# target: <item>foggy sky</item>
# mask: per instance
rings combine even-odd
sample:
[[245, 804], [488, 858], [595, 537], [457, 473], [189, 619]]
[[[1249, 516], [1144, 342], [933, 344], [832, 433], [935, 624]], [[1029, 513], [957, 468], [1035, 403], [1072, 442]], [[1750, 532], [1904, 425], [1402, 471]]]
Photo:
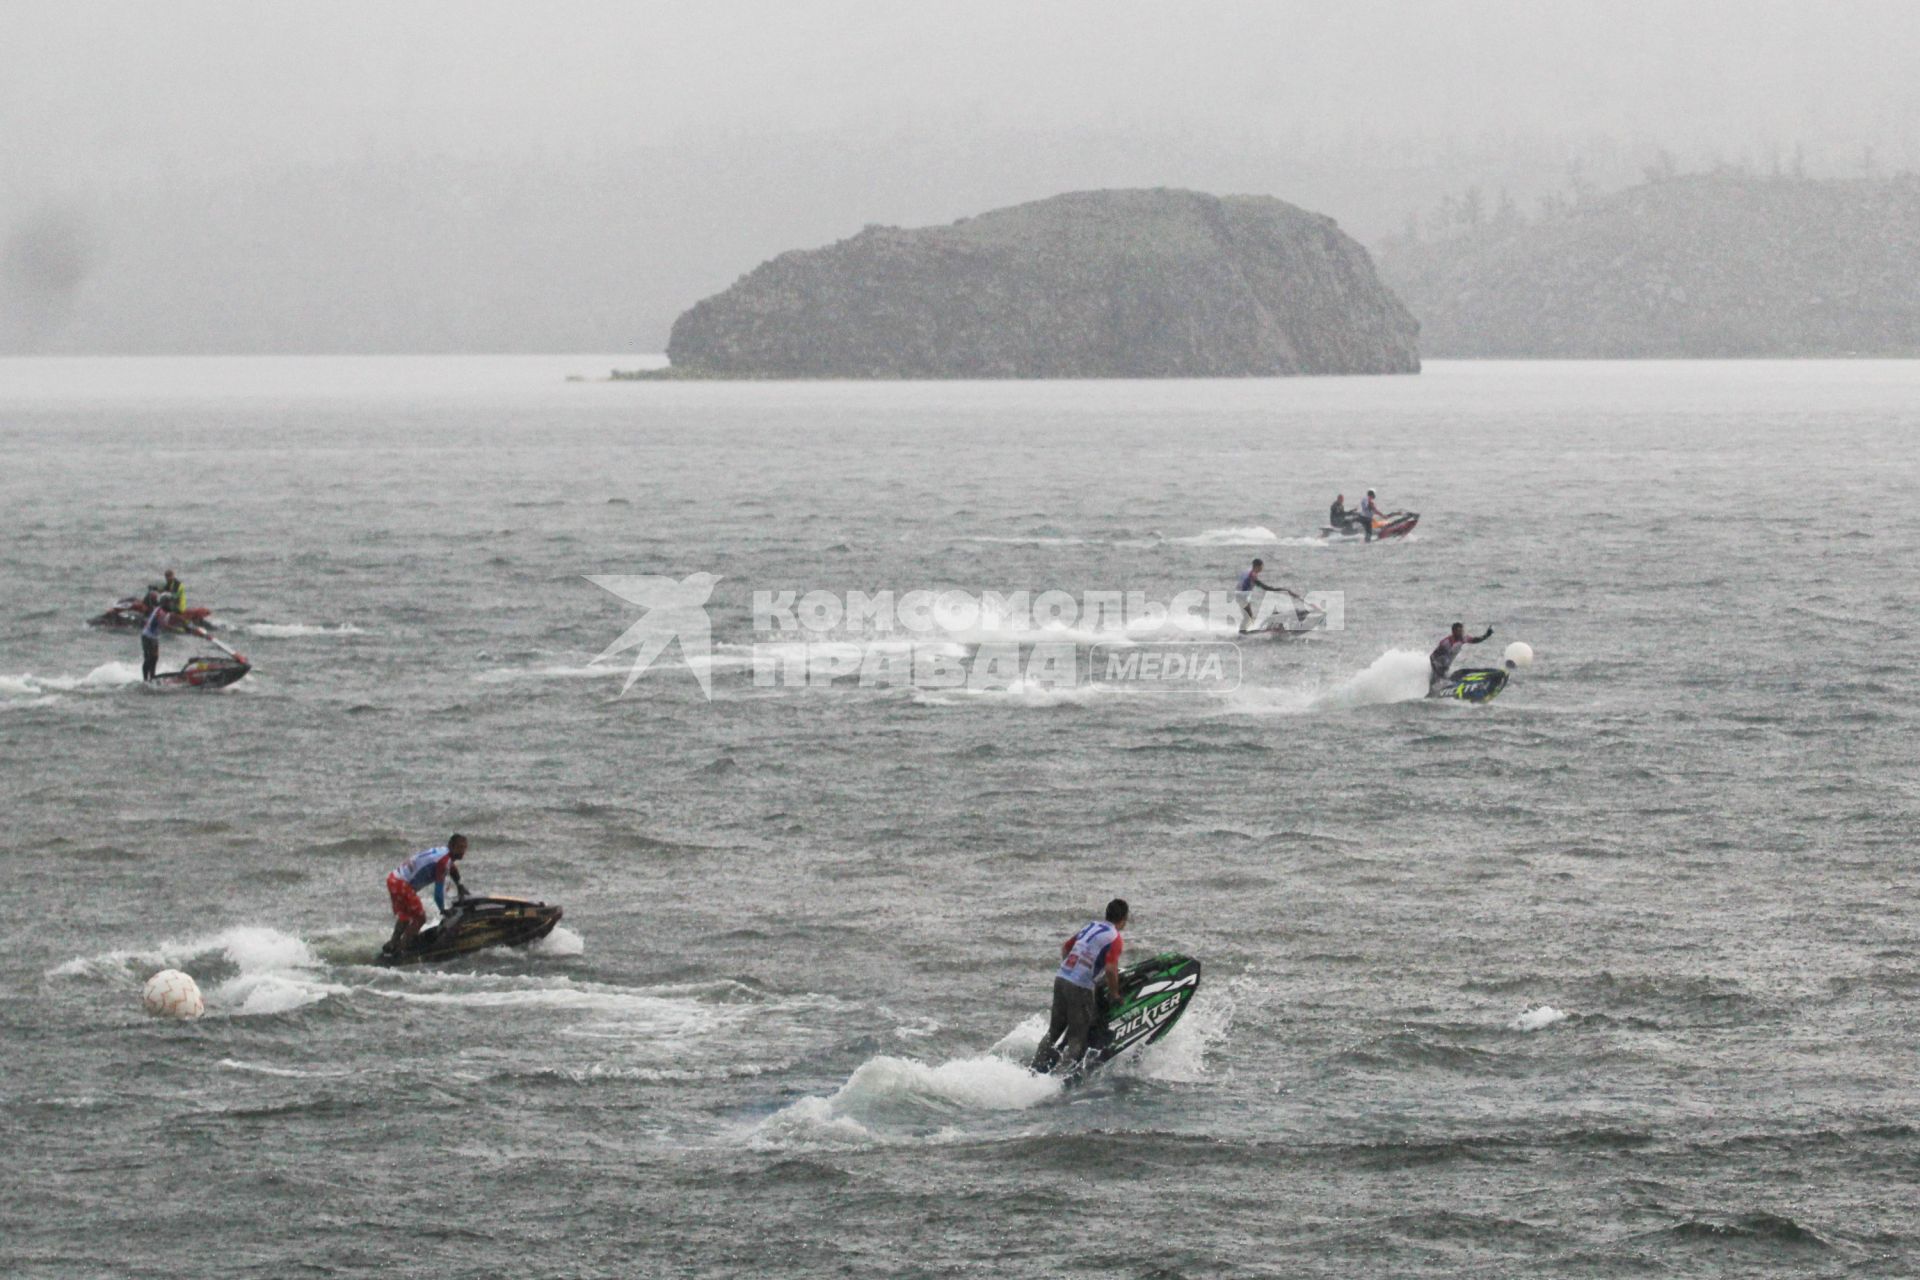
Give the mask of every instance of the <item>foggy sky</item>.
[[799, 0], [759, 3], [78, 3], [0, 0], [0, 350], [375, 350], [657, 348], [674, 313], [777, 251], [851, 234], [867, 222], [943, 221], [1005, 202], [1091, 185], [1184, 185], [1275, 194], [1331, 214], [1365, 239], [1421, 204], [1471, 181], [1540, 187], [1574, 159], [1618, 155], [1621, 176], [1651, 147], [1691, 158], [1761, 159], [1797, 149], [1836, 169], [1871, 150], [1880, 170], [1920, 168], [1920, 6], [1900, 0], [1646, 3], [1329, 2], [1301, 3], [923, 3]]

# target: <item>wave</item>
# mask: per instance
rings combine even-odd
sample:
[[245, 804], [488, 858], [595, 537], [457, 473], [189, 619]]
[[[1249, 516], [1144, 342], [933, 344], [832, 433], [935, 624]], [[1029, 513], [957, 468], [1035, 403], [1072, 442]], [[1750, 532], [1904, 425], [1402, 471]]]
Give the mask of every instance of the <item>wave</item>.
[[1233, 711], [1249, 714], [1298, 715], [1425, 699], [1430, 669], [1426, 656], [1415, 651], [1393, 648], [1378, 656], [1367, 668], [1329, 687], [1287, 688], [1243, 685], [1230, 696]]
[[1562, 1011], [1549, 1005], [1542, 1004], [1530, 1006], [1510, 1021], [1506, 1029], [1523, 1032], [1531, 1032], [1541, 1030], [1566, 1020], [1568, 1015]]
[[935, 689], [913, 688], [911, 693], [914, 704], [932, 707], [993, 706], [1034, 708], [1087, 707], [1122, 696], [1125, 692], [1108, 685], [1084, 684], [1069, 686], [1051, 686], [1016, 680], [1006, 687], [977, 689], [959, 688]]
[[0, 695], [20, 697], [41, 697], [55, 693], [110, 691], [143, 683], [139, 663], [114, 661], [97, 666], [83, 676], [38, 676], [28, 673], [17, 675], [0, 675]]
[[237, 625], [233, 629], [268, 638], [297, 638], [323, 636], [338, 636], [367, 634], [361, 627], [351, 624], [252, 623]]
[[527, 947], [527, 953], [545, 958], [568, 958], [584, 955], [585, 945], [583, 937], [577, 932], [563, 925], [557, 925], [547, 936], [536, 941]]
[[0, 702], [0, 711], [22, 710], [55, 704], [62, 700], [56, 695], [48, 694], [37, 696], [14, 697]]
[[[336, 997], [371, 995], [405, 1001], [501, 1006], [545, 1006], [627, 1014], [652, 1012], [661, 1004], [695, 1004], [703, 1002], [611, 989], [576, 986], [565, 978], [545, 979], [546, 985], [497, 990], [494, 977], [432, 973], [382, 975], [382, 981], [406, 981], [409, 976], [428, 987], [454, 982], [456, 991], [389, 989], [367, 982], [346, 982], [334, 966], [361, 968], [351, 960], [371, 955], [375, 945], [371, 937], [330, 936], [318, 948], [301, 937], [266, 926], [238, 925], [207, 934], [71, 959], [49, 971], [49, 977], [88, 979], [131, 988], [164, 967], [189, 971], [202, 986], [210, 1016], [254, 1016], [283, 1014]], [[529, 949], [532, 954], [563, 957], [582, 953], [585, 942], [572, 930], [561, 928], [544, 941], [551, 950]]]
[[[800, 1099], [762, 1121], [751, 1138], [755, 1146], [782, 1148], [790, 1146], [866, 1146], [878, 1140], [884, 1130], [904, 1127], [921, 1132], [938, 1127], [965, 1112], [1026, 1110], [1060, 1094], [1061, 1080], [1033, 1074], [1025, 1066], [997, 1055], [957, 1059], [935, 1066], [892, 1055], [878, 1055], [861, 1064], [833, 1095]], [[1038, 1041], [1038, 1028], [1027, 1044]]]
[[[1059, 1077], [1035, 1075], [1026, 1066], [1047, 1026], [1047, 1016], [1035, 1013], [1004, 1035], [983, 1054], [953, 1059], [936, 1065], [890, 1054], [879, 1054], [862, 1063], [832, 1095], [802, 1098], [761, 1121], [749, 1138], [752, 1145], [765, 1148], [865, 1146], [892, 1139], [924, 1140], [952, 1135], [968, 1116], [1028, 1111], [1062, 1095], [1065, 1086]], [[1092, 1079], [1135, 1078], [1171, 1083], [1194, 1082], [1205, 1077], [1205, 1055], [1231, 1031], [1237, 983], [1211, 990], [1161, 1041], [1125, 1056]]]
[[1281, 536], [1267, 526], [1235, 526], [1205, 530], [1197, 534], [1165, 539], [1169, 544], [1208, 547], [1278, 545], [1308, 547], [1325, 547], [1329, 541], [1316, 535], [1296, 536]]
[[215, 1015], [250, 1016], [284, 1013], [347, 992], [350, 988], [322, 977], [323, 962], [301, 938], [266, 926], [235, 926], [215, 933], [161, 943], [149, 949], [123, 949], [71, 960], [51, 970], [50, 976], [141, 982], [161, 968], [179, 968], [194, 974], [203, 986], [208, 1012]]

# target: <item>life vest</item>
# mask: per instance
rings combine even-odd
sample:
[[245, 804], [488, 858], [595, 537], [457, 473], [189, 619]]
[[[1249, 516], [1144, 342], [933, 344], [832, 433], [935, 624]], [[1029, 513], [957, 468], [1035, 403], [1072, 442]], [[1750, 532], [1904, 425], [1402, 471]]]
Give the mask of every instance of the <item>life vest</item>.
[[1106, 963], [1108, 953], [1119, 944], [1119, 932], [1112, 923], [1104, 921], [1092, 921], [1077, 934], [1056, 975], [1084, 988], [1093, 989]]
[[451, 855], [448, 847], [435, 847], [416, 852], [404, 860], [392, 873], [417, 890], [445, 878], [451, 862]]

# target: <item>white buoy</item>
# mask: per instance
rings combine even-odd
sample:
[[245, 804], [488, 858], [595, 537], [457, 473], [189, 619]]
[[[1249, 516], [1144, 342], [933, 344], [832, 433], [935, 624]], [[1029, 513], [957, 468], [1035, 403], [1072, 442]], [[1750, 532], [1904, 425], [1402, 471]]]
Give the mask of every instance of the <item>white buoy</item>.
[[191, 976], [179, 970], [167, 969], [157, 973], [146, 982], [143, 992], [143, 1004], [147, 1013], [154, 1016], [178, 1019], [196, 1019], [203, 1015], [205, 1006], [201, 992]]
[[1524, 668], [1532, 664], [1534, 653], [1530, 645], [1522, 641], [1515, 641], [1507, 646], [1504, 656], [1506, 661], [1511, 667]]

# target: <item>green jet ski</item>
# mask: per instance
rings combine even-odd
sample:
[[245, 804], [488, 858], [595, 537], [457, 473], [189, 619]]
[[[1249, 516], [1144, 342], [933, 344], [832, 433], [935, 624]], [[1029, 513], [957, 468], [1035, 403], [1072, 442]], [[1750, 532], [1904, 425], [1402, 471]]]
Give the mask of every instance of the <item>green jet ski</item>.
[[[1176, 953], [1163, 953], [1120, 971], [1121, 1000], [1114, 1006], [1102, 980], [1096, 987], [1097, 1019], [1078, 1073], [1082, 1076], [1136, 1048], [1156, 1041], [1168, 1034], [1191, 1003], [1199, 988], [1201, 967], [1199, 960]], [[1059, 1049], [1050, 1045], [1042, 1060], [1048, 1073], [1059, 1064]]]

